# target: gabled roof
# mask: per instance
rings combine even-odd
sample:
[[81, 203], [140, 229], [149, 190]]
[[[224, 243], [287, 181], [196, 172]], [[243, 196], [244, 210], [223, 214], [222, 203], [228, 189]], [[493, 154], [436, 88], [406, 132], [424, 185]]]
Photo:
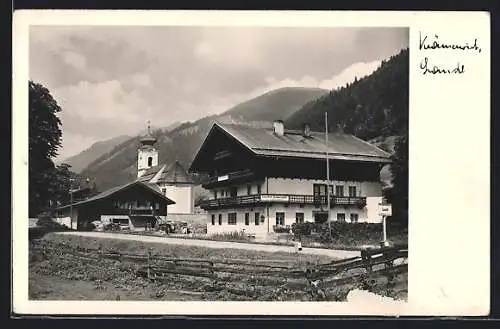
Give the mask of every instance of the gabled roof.
[[164, 164], [159, 164], [161, 165], [154, 166], [146, 170], [143, 175], [141, 175], [138, 179], [139, 181], [144, 182], [149, 182], [157, 175], [160, 170], [165, 170], [163, 169], [167, 166]]
[[148, 182], [152, 184], [159, 183], [182, 184], [194, 184], [194, 181], [188, 173], [181, 164], [177, 161], [176, 161], [168, 167], [164, 164], [162, 164], [149, 168], [138, 180], [142, 182]]
[[158, 183], [183, 184], [194, 184], [194, 181], [188, 173], [181, 164], [176, 160], [172, 165], [162, 172], [157, 181]]
[[[324, 159], [326, 155], [325, 138], [325, 133], [312, 131], [308, 137], [304, 137], [301, 131], [296, 131], [286, 130], [283, 136], [276, 135], [271, 129], [232, 124], [224, 124], [216, 122], [213, 126], [201, 147], [198, 153], [199, 154], [215, 129], [219, 129], [236, 140], [242, 145], [257, 155], [262, 156], [279, 156], [318, 159]], [[334, 133], [328, 133], [328, 148], [329, 158], [333, 160], [362, 161], [384, 163], [390, 163], [390, 154], [369, 143], [358, 138], [350, 134]], [[193, 163], [196, 161], [197, 155]]]
[[[126, 184], [116, 187], [109, 189], [94, 196], [88, 199], [74, 203], [73, 202], [73, 206], [77, 206], [88, 203], [107, 198], [116, 193], [130, 187], [134, 185], [139, 185], [149, 190], [155, 194], [159, 197], [167, 202], [167, 204], [175, 204], [175, 202], [163, 195], [158, 187], [136, 180]], [[56, 208], [61, 209], [71, 206], [70, 204]]]

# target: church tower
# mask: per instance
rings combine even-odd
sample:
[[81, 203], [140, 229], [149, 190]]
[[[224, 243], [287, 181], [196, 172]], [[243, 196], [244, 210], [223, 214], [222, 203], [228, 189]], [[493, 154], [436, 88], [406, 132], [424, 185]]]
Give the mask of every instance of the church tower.
[[157, 141], [155, 137], [151, 133], [150, 123], [148, 120], [147, 134], [139, 140], [141, 144], [138, 150], [138, 159], [137, 163], [138, 165], [137, 178], [141, 177], [146, 171], [146, 170], [150, 168], [158, 165], [158, 152], [154, 146]]

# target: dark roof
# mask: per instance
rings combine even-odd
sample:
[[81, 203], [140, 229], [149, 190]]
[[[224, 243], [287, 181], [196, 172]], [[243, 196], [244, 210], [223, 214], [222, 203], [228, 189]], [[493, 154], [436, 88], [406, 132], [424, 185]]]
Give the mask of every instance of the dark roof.
[[[177, 161], [176, 161], [168, 167], [164, 164], [157, 165], [146, 170], [146, 171], [138, 180], [142, 182], [161, 183], [182, 184], [194, 184], [194, 181], [188, 173], [181, 164]], [[151, 182], [151, 180], [158, 176], [158, 177], [155, 181]]]
[[191, 177], [181, 164], [176, 160], [170, 167], [162, 172], [157, 182], [169, 183], [186, 184], [195, 184]]
[[[73, 203], [73, 206], [76, 206], [95, 201], [106, 198], [122, 190], [135, 185], [140, 185], [150, 190], [158, 196], [163, 199], [169, 204], [175, 204], [175, 202], [163, 195], [158, 187], [136, 180], [126, 184], [109, 189], [90, 198], [79, 202]], [[71, 204], [68, 204], [57, 208], [62, 209], [71, 206]]]
[[161, 164], [152, 167], [146, 170], [143, 175], [138, 178], [139, 181], [144, 182], [148, 182], [155, 177], [158, 172], [159, 171], [165, 168], [165, 164]]
[[[272, 129], [266, 129], [240, 125], [230, 124], [215, 123], [212, 129], [216, 126], [234, 138], [257, 155], [268, 156], [283, 156], [307, 158], [325, 158], [326, 154], [325, 143], [325, 132], [319, 132], [311, 131], [309, 137], [304, 137], [301, 131], [294, 131], [286, 130], [283, 136], [276, 135]], [[390, 154], [369, 143], [350, 134], [336, 133], [328, 133], [328, 150], [330, 159], [367, 161], [372, 162], [390, 163]]]

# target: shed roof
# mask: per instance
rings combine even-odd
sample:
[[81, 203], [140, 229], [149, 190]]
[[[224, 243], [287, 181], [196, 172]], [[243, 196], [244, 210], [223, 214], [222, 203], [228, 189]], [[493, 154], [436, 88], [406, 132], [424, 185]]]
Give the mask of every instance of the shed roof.
[[[139, 185], [149, 190], [159, 197], [167, 202], [167, 204], [174, 204], [176, 203], [162, 194], [160, 189], [156, 186], [145, 183], [138, 180], [136, 180], [120, 186], [111, 188], [92, 197], [88, 199], [71, 204], [77, 206], [88, 203], [107, 198], [116, 193], [123, 190], [135, 185]], [[68, 204], [57, 208], [59, 209], [63, 209], [72, 205]]]

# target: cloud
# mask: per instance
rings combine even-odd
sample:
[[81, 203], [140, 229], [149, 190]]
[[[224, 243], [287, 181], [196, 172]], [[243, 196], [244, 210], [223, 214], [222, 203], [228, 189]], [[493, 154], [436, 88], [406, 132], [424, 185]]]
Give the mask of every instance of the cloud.
[[[52, 94], [63, 110], [60, 116], [63, 127], [63, 139], [62, 146], [64, 151], [59, 157], [72, 153], [77, 153], [86, 147], [97, 141], [114, 137], [121, 134], [134, 133], [140, 130], [147, 120], [155, 117], [146, 99], [136, 92], [126, 92], [119, 81], [112, 80], [98, 83], [93, 83], [86, 81], [82, 81], [76, 85], [65, 86], [55, 89]], [[140, 76], [139, 80], [146, 79]]]
[[380, 59], [386, 59], [408, 45], [408, 28], [349, 28], [235, 27], [179, 26], [38, 26], [30, 28], [30, 78], [45, 85], [51, 92], [62, 107], [64, 146], [72, 149], [71, 153], [78, 153], [95, 141], [140, 131], [148, 119], [156, 126], [165, 126], [177, 121], [192, 121], [207, 115], [220, 113], [242, 102], [276, 88], [295, 86], [333, 89], [371, 72], [377, 66]]
[[62, 58], [65, 63], [76, 68], [80, 70], [82, 70], [86, 68], [86, 62], [85, 58], [81, 55], [74, 52], [68, 51], [64, 51], [66, 52], [62, 52]]
[[362, 62], [353, 64], [343, 70], [337, 75], [334, 76], [330, 79], [324, 80], [319, 83], [319, 87], [322, 88], [331, 90], [336, 89], [347, 84], [347, 83], [351, 83], [357, 78], [359, 79], [371, 74], [380, 66], [381, 62], [380, 60], [367, 63]]
[[319, 81], [313, 77], [309, 76], [305, 76], [297, 80], [289, 78], [278, 80], [274, 77], [266, 77], [264, 80], [264, 84], [254, 89], [247, 93], [238, 93], [229, 95], [215, 104], [211, 104], [209, 108], [214, 113], [220, 113], [240, 103], [273, 90], [286, 87], [295, 87], [318, 88], [329, 90], [332, 90], [344, 86], [348, 83], [353, 83], [357, 77], [359, 79], [372, 73], [381, 65], [381, 60], [366, 63], [362, 62], [353, 64], [343, 70], [329, 79]]

